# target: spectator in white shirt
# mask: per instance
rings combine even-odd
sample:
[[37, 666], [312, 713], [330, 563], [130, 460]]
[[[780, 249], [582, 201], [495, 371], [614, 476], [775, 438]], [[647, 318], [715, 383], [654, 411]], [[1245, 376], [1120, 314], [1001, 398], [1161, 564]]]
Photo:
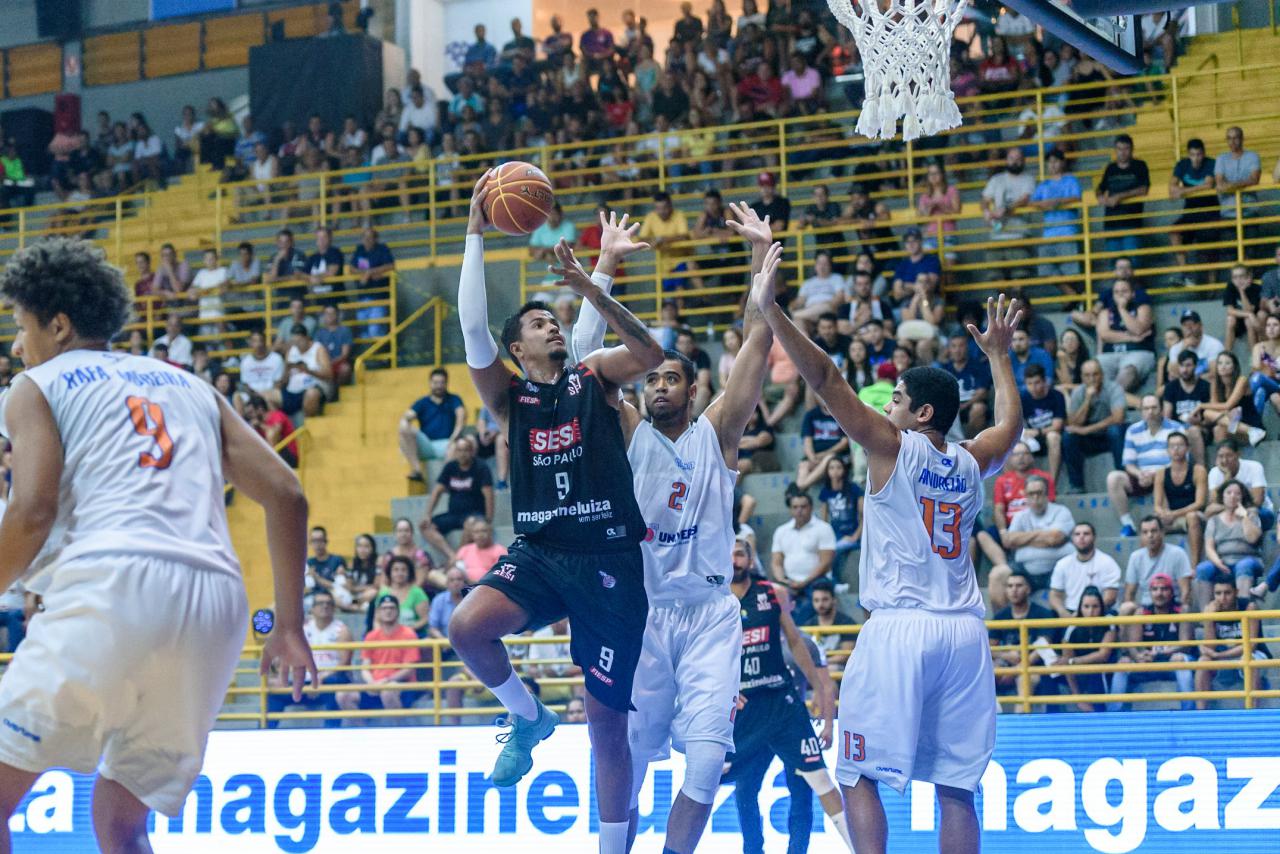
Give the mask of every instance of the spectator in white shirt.
[[259, 331], [253, 331], [249, 337], [250, 353], [241, 357], [240, 366], [241, 382], [249, 389], [278, 407], [281, 405], [280, 392], [284, 385], [285, 373], [285, 366], [283, 358], [279, 353], [268, 348], [264, 334]]
[[[1253, 505], [1258, 510], [1264, 532], [1273, 527], [1276, 520], [1274, 504], [1266, 491], [1267, 481], [1262, 462], [1240, 458], [1241, 443], [1232, 437], [1218, 446], [1214, 468], [1209, 469], [1207, 485], [1211, 496], [1216, 496], [1223, 483], [1235, 479], [1248, 488]], [[1203, 512], [1206, 519], [1221, 511], [1224, 505], [1213, 497]]]
[[223, 327], [221, 321], [224, 311], [223, 296], [228, 289], [229, 275], [227, 268], [220, 266], [217, 251], [211, 248], [204, 251], [204, 266], [194, 276], [189, 295], [198, 302], [198, 319], [203, 321], [199, 328], [200, 334], [207, 336], [221, 334]]
[[[1048, 501], [1048, 480], [1038, 475], [1030, 475], [1026, 480], [1023, 492], [1027, 507], [1015, 514], [1001, 536], [1001, 545], [1007, 550], [1014, 549], [1013, 564], [1026, 572], [1033, 591], [1046, 589], [1054, 568], [1059, 560], [1075, 552], [1068, 538], [1075, 523], [1066, 506]], [[1006, 588], [1010, 572], [1007, 567], [1000, 572], [993, 568], [989, 576], [989, 597], [993, 612], [1007, 605]]]
[[772, 537], [771, 579], [789, 588], [795, 597], [803, 597], [812, 583], [830, 573], [835, 553], [835, 534], [830, 524], [813, 516], [812, 500], [807, 493], [797, 493], [788, 500], [792, 519], [778, 527]]
[[419, 85], [410, 89], [410, 97], [401, 114], [398, 128], [402, 144], [407, 143], [407, 132], [409, 127], [416, 127], [422, 130], [426, 139], [430, 140], [434, 137], [438, 118], [437, 100], [434, 92], [427, 87]]
[[1180, 323], [1183, 339], [1169, 348], [1168, 359], [1169, 364], [1176, 364], [1180, 353], [1187, 349], [1197, 354], [1196, 375], [1203, 376], [1209, 372], [1218, 355], [1224, 351], [1225, 345], [1218, 339], [1205, 333], [1199, 313], [1191, 309], [1185, 309], [1180, 316]]
[[849, 285], [843, 276], [833, 270], [831, 255], [827, 250], [821, 250], [815, 255], [814, 274], [801, 285], [797, 296], [789, 305], [793, 319], [811, 336], [817, 318], [827, 313], [838, 313], [838, 308], [850, 299]]
[[1060, 617], [1074, 616], [1086, 587], [1095, 586], [1102, 592], [1104, 611], [1112, 608], [1117, 600], [1122, 578], [1121, 569], [1113, 558], [1095, 549], [1096, 531], [1090, 522], [1078, 522], [1072, 530], [1071, 539], [1075, 553], [1062, 558], [1055, 565], [1050, 583], [1049, 604]]
[[158, 358], [155, 347], [162, 345], [167, 348], [167, 360], [184, 367], [190, 368], [193, 362], [193, 343], [182, 331], [183, 322], [181, 317], [175, 313], [171, 313], [166, 319], [166, 333], [155, 340], [149, 355], [153, 358]]

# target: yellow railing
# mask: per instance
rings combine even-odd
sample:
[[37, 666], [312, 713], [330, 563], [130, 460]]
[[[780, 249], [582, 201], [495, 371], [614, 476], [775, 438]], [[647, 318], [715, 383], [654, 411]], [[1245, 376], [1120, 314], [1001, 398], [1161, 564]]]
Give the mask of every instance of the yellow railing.
[[387, 350], [386, 359], [394, 370], [398, 365], [398, 336], [429, 311], [434, 311], [433, 322], [433, 358], [431, 364], [438, 365], [442, 363], [442, 345], [443, 321], [449, 308], [441, 297], [432, 297], [409, 315], [391, 328], [387, 334], [375, 340], [354, 362], [354, 374], [356, 383], [360, 389], [361, 431], [361, 442], [367, 443], [367, 426], [368, 415], [366, 374], [369, 362]]
[[[1215, 614], [1196, 613], [986, 622], [989, 629], [1013, 629], [1019, 632], [1019, 644], [991, 647], [993, 653], [1017, 652], [1018, 664], [995, 667], [995, 676], [1020, 676], [1016, 693], [999, 695], [999, 703], [1030, 713], [1035, 705], [1066, 705], [1080, 703], [1240, 700], [1250, 710], [1262, 699], [1280, 699], [1280, 687], [1254, 687], [1254, 674], [1270, 672], [1280, 680], [1280, 659], [1253, 660], [1252, 652], [1264, 643], [1280, 643], [1280, 638], [1254, 634], [1253, 622], [1280, 620], [1280, 610]], [[413, 680], [395, 684], [395, 690], [410, 692], [413, 699], [429, 695], [431, 704], [387, 710], [320, 710], [289, 712], [269, 712], [267, 696], [290, 693], [275, 677], [258, 676], [259, 645], [247, 646], [243, 657], [246, 665], [237, 671], [236, 683], [227, 691], [234, 707], [239, 698], [255, 698], [258, 706], [252, 710], [225, 710], [219, 721], [256, 722], [260, 727], [279, 720], [316, 719], [429, 718], [433, 724], [482, 720], [502, 712], [488, 692], [453, 655], [446, 639], [431, 639], [325, 645], [314, 649], [352, 653], [352, 663], [332, 667], [320, 673], [346, 673], [353, 683], [321, 685], [311, 695], [359, 691], [368, 663], [355, 661], [356, 654], [371, 648], [416, 648], [420, 650]], [[1060, 630], [1070, 626], [1127, 626], [1160, 623], [1202, 623], [1210, 619], [1225, 622], [1243, 619], [1242, 659], [1156, 663], [1118, 662], [1084, 665], [1034, 664], [1032, 656], [1047, 647], [1033, 643], [1038, 628]], [[1129, 672], [1151, 674], [1179, 670], [1203, 671], [1240, 670], [1245, 674], [1241, 688], [1186, 692], [1164, 691], [1118, 694], [1034, 694], [1032, 678], [1077, 674]], [[583, 685], [581, 676], [547, 676], [545, 671], [570, 666], [570, 658], [530, 656], [530, 647], [543, 644], [568, 644], [568, 637], [505, 639], [516, 671], [533, 676], [551, 698], [547, 705], [557, 708]], [[1109, 643], [1055, 643], [1047, 646], [1067, 658], [1076, 649], [1101, 647], [1119, 652], [1152, 646], [1146, 642], [1117, 640]], [[857, 636], [860, 626], [803, 627], [809, 634]], [[1197, 651], [1204, 640], [1161, 642], [1160, 646], [1175, 646]], [[469, 706], [455, 701], [463, 694], [472, 698]], [[832, 665], [841, 664], [840, 656], [832, 656]]]

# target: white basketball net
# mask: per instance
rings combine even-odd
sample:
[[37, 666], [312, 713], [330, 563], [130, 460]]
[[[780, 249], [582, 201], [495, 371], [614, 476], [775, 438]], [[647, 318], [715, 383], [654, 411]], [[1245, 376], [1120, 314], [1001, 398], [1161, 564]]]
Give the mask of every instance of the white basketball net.
[[951, 89], [949, 62], [951, 39], [969, 0], [827, 0], [834, 16], [853, 33], [863, 62], [866, 94], [856, 131], [869, 139], [892, 139], [901, 118], [903, 138], [908, 141], [959, 126], [962, 120]]

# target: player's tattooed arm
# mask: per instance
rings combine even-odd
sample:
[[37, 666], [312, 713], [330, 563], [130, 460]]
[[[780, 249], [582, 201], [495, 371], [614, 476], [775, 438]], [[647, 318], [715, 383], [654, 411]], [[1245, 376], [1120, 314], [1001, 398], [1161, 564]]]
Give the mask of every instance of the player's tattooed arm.
[[649, 333], [647, 327], [624, 306], [597, 286], [590, 278], [577, 260], [568, 242], [562, 239], [554, 249], [560, 266], [553, 267], [552, 272], [562, 277], [560, 283], [590, 302], [622, 342], [621, 346], [598, 351], [585, 361], [606, 382], [618, 385], [635, 379], [663, 362], [662, 348]]

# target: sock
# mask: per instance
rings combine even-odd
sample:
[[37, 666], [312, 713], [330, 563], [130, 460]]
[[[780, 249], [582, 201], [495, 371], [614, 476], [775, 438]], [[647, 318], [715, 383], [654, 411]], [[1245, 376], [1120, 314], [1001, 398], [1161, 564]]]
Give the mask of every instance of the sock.
[[536, 720], [539, 714], [536, 704], [527, 687], [513, 669], [509, 677], [500, 685], [488, 688], [509, 712], [531, 721]]
[[615, 822], [609, 822], [601, 821], [599, 827], [599, 854], [626, 854], [629, 831], [629, 821]]
[[845, 844], [849, 852], [854, 853], [854, 847], [850, 835], [847, 823], [843, 811], [838, 815], [827, 816], [834, 828]]
[[1134, 528], [1134, 520], [1132, 514], [1126, 512], [1121, 518], [1122, 526], [1127, 525]]

